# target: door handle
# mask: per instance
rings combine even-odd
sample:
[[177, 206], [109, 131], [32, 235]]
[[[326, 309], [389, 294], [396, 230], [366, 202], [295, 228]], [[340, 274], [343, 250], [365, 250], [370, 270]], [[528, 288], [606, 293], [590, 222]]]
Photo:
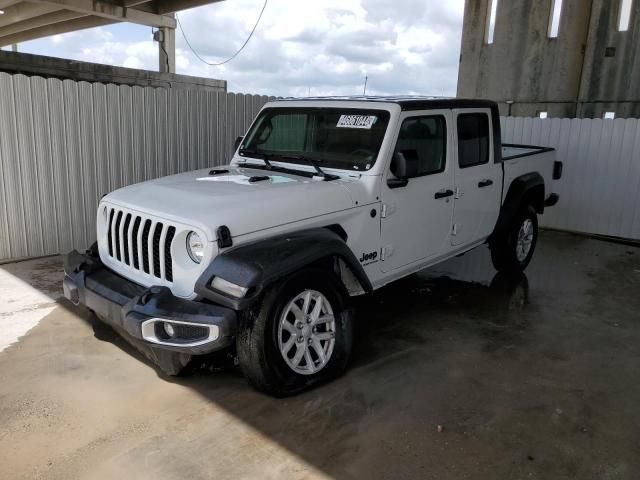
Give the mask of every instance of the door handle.
[[493, 181], [490, 179], [484, 179], [478, 183], [478, 187], [481, 188], [489, 186], [493, 184]]
[[447, 190], [442, 190], [435, 193], [434, 197], [435, 199], [439, 199], [447, 197], [453, 196], [454, 192], [450, 189], [445, 189]]

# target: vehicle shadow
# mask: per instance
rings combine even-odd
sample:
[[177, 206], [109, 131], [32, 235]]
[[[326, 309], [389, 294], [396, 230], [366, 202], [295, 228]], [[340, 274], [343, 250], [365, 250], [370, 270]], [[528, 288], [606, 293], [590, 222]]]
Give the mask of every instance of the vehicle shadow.
[[[480, 354], [511, 355], [523, 338], [529, 323], [529, 290], [527, 277], [523, 275], [513, 277], [497, 274], [488, 282], [458, 280], [437, 271], [426, 270], [394, 283], [369, 295], [356, 299], [356, 335], [350, 368], [343, 377], [293, 397], [278, 400], [253, 391], [246, 383], [230, 355], [218, 354], [197, 365], [190, 377], [168, 377], [160, 371], [138, 350], [87, 312], [82, 312], [63, 299], [59, 303], [91, 324], [96, 338], [113, 343], [130, 355], [154, 368], [161, 379], [189, 388], [260, 432], [312, 466], [335, 478], [363, 477], [370, 467], [366, 465], [355, 466], [352, 460], [361, 449], [372, 448], [371, 443], [386, 442], [385, 435], [396, 434], [399, 428], [410, 432], [404, 440], [418, 445], [426, 438], [437, 434], [438, 425], [445, 423], [449, 429], [461, 432], [468, 428], [468, 417], [448, 408], [456, 402], [456, 381], [444, 381], [452, 375], [448, 370], [454, 364], [462, 371], [455, 374], [467, 378], [464, 370], [472, 368], [472, 363], [458, 357], [460, 351], [455, 345], [482, 344]], [[426, 458], [403, 467], [403, 471], [418, 472]], [[395, 476], [398, 472], [389, 464], [387, 475]]]
[[[525, 274], [508, 274], [496, 273], [489, 285], [453, 279], [447, 276], [434, 276], [428, 272], [415, 274], [400, 280], [371, 294], [354, 298], [353, 303], [356, 324], [350, 369], [357, 368], [379, 362], [389, 355], [393, 355], [415, 346], [428, 346], [430, 342], [437, 341], [438, 332], [448, 329], [459, 329], [482, 334], [488, 337], [498, 337], [522, 331], [527, 327], [527, 319], [520, 314], [529, 306], [529, 283]], [[166, 375], [133, 344], [124, 339], [117, 331], [100, 321], [88, 310], [73, 305], [61, 296], [57, 301], [61, 306], [91, 325], [96, 339], [113, 343], [123, 350], [155, 369], [159, 376], [170, 381], [188, 382], [185, 378], [192, 375], [199, 376], [237, 370], [233, 352], [222, 352], [203, 357], [203, 362], [198, 362], [184, 376], [174, 377]]]
[[513, 337], [526, 329], [528, 320], [522, 314], [529, 306], [529, 282], [525, 274], [513, 275], [496, 273], [488, 284], [460, 280], [445, 276], [434, 276], [432, 272], [426, 271], [401, 280], [382, 289], [374, 294], [357, 301], [357, 332], [353, 363], [359, 365], [413, 346], [427, 346], [433, 342], [437, 342], [439, 333], [448, 330], [471, 334], [480, 334], [493, 344], [498, 344], [509, 336]]
[[[556, 478], [563, 468], [581, 468], [572, 478], [585, 478], [605, 464], [637, 466], [637, 431], [622, 413], [632, 411], [640, 394], [637, 388], [638, 302], [638, 250], [548, 231], [525, 277], [496, 275], [485, 247], [398, 281], [356, 301], [356, 335], [350, 367], [344, 376], [294, 397], [276, 399], [250, 389], [230, 356], [209, 357], [190, 378], [165, 377], [123, 338], [93, 319], [88, 310], [74, 307], [63, 298], [58, 304], [72, 315], [58, 311], [5, 354], [4, 372], [16, 368], [15, 388], [21, 398], [32, 396], [58, 382], [81, 397], [88, 379], [96, 395], [115, 400], [110, 427], [117, 432], [126, 426], [123, 415], [138, 423], [150, 422], [155, 428], [139, 436], [104, 464], [156, 478], [213, 478], [230, 477], [309, 478], [318, 473], [337, 478]], [[630, 446], [613, 457], [593, 455], [595, 441], [602, 452], [613, 442]], [[23, 280], [38, 289], [50, 284], [48, 274], [36, 283], [25, 265]], [[75, 427], [90, 428], [92, 415], [81, 417]], [[150, 403], [137, 410], [129, 406], [131, 399]], [[61, 434], [45, 424], [44, 436]], [[160, 381], [134, 359], [154, 369]], [[108, 344], [98, 345], [91, 333]], [[619, 425], [621, 430], [611, 431], [609, 425]], [[95, 328], [79, 325], [78, 318]]]

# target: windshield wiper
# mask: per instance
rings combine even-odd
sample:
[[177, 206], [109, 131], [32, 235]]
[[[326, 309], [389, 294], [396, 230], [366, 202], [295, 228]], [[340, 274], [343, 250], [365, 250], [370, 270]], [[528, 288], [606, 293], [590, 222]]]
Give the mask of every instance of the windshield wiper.
[[302, 155], [291, 154], [272, 152], [259, 152], [254, 150], [242, 149], [239, 152], [243, 155], [253, 156], [264, 161], [268, 169], [273, 169], [274, 167], [270, 162], [270, 160], [291, 160], [299, 162], [304, 162], [310, 165], [316, 170], [316, 174], [324, 178], [325, 181], [329, 181], [336, 180], [340, 178], [338, 175], [330, 174], [322, 170], [322, 168], [318, 165], [321, 160]]
[[275, 154], [255, 151], [255, 150], [242, 149], [238, 152], [243, 155], [247, 155], [255, 157], [262, 159], [268, 168], [269, 169], [273, 169], [273, 165], [270, 162], [270, 158], [272, 159], [278, 155]]
[[313, 167], [316, 171], [318, 175], [323, 177], [325, 181], [330, 181], [340, 179], [338, 175], [331, 174], [323, 171], [319, 165], [319, 163], [321, 160], [302, 155], [285, 155], [280, 156], [284, 159], [289, 159], [293, 160], [306, 162]]

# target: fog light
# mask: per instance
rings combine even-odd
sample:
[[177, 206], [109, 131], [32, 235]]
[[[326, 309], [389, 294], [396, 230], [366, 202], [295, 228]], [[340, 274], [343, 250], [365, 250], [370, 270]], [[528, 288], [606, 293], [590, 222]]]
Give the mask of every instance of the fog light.
[[175, 333], [175, 329], [174, 328], [170, 323], [166, 322], [165, 322], [163, 326], [166, 334], [171, 338], [174, 337]]

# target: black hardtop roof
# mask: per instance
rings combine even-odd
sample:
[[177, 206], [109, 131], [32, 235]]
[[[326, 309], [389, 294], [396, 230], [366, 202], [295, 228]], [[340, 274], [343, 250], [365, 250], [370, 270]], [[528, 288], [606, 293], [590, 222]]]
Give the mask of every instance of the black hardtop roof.
[[484, 99], [457, 98], [451, 97], [418, 96], [330, 96], [326, 97], [278, 98], [277, 101], [344, 101], [394, 103], [399, 105], [402, 110], [416, 110], [440, 108], [497, 108], [497, 103], [493, 101]]

